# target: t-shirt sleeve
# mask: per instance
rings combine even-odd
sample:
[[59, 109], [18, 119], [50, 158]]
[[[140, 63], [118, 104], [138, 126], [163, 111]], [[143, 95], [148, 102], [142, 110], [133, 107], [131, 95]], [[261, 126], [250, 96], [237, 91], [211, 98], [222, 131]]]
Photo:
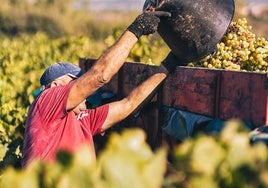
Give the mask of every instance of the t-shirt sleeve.
[[87, 130], [91, 131], [92, 135], [97, 135], [95, 134], [102, 133], [101, 128], [103, 124], [107, 117], [109, 109], [109, 104], [104, 104], [106, 105], [103, 105], [94, 109], [88, 109], [81, 113], [78, 118], [80, 118], [80, 120], [84, 129], [89, 129]]
[[65, 116], [67, 112], [66, 110], [67, 100], [70, 90], [70, 89], [74, 82], [70, 82], [69, 84], [63, 86], [53, 87], [44, 91], [41, 95], [36, 105], [38, 105], [39, 113], [42, 113], [42, 116], [44, 124], [48, 124], [52, 121], [56, 123], [57, 119], [59, 120]]

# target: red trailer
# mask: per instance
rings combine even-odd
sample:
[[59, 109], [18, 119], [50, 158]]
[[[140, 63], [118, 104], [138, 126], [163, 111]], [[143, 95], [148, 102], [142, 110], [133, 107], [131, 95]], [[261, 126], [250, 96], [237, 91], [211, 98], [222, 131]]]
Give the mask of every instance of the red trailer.
[[[252, 123], [256, 127], [264, 125], [268, 125], [268, 75], [265, 73], [246, 72], [200, 68], [184, 67], [180, 66], [164, 82], [157, 92], [153, 97], [150, 102], [143, 107], [139, 118], [132, 116], [126, 120], [126, 124], [141, 127], [146, 131], [149, 145], [153, 148], [159, 146], [164, 142], [177, 142], [176, 139], [170, 137], [160, 128], [161, 116], [159, 108], [163, 105], [214, 118], [218, 118], [222, 120], [228, 120], [234, 118]], [[135, 87], [149, 76], [153, 74], [156, 70], [155, 66], [146, 65], [141, 63], [133, 62], [126, 62], [123, 66], [110, 82], [101, 89], [115, 93], [118, 98], [125, 96]], [[79, 62], [83, 71], [86, 71], [95, 61], [95, 59], [85, 58], [81, 58]], [[171, 147], [174, 144], [170, 143]]]

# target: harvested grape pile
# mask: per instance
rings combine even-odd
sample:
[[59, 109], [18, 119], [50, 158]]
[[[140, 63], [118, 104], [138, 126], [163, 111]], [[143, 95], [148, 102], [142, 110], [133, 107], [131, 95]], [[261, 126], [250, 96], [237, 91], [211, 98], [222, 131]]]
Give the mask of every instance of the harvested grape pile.
[[229, 27], [221, 42], [217, 44], [218, 46], [218, 51], [215, 53], [207, 56], [197, 62], [192, 62], [188, 64], [188, 66], [199, 67], [204, 67], [213, 69], [222, 69], [233, 70], [246, 71], [261, 72], [268, 73], [268, 41], [265, 40], [265, 38], [256, 36], [252, 31], [252, 27], [250, 26], [245, 18], [240, 19], [236, 22], [232, 22]]

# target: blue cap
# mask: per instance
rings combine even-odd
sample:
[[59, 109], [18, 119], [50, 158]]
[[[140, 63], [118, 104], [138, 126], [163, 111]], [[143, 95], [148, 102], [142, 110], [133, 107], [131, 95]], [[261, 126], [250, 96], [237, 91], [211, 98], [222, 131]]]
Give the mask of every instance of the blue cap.
[[68, 75], [72, 77], [76, 78], [82, 75], [82, 71], [80, 67], [71, 63], [65, 62], [59, 62], [50, 66], [45, 70], [40, 79], [40, 84], [43, 86], [45, 86], [61, 76]]

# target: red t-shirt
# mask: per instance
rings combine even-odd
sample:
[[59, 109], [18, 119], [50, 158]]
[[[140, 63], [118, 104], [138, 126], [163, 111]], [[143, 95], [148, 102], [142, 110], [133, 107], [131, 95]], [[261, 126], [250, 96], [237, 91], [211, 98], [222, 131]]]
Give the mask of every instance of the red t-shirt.
[[57, 151], [62, 150], [73, 152], [75, 151], [85, 144], [89, 144], [92, 148], [95, 158], [95, 150], [93, 140], [93, 136], [96, 134], [101, 133], [101, 128], [108, 114], [108, 105], [104, 105], [94, 109], [89, 109], [82, 112], [77, 116], [71, 111], [66, 111], [67, 98], [73, 82], [64, 86], [53, 87], [42, 92], [41, 94], [31, 106], [28, 113], [24, 138], [23, 154], [22, 159], [22, 166], [26, 166], [31, 161], [36, 158], [48, 161], [54, 161]]

